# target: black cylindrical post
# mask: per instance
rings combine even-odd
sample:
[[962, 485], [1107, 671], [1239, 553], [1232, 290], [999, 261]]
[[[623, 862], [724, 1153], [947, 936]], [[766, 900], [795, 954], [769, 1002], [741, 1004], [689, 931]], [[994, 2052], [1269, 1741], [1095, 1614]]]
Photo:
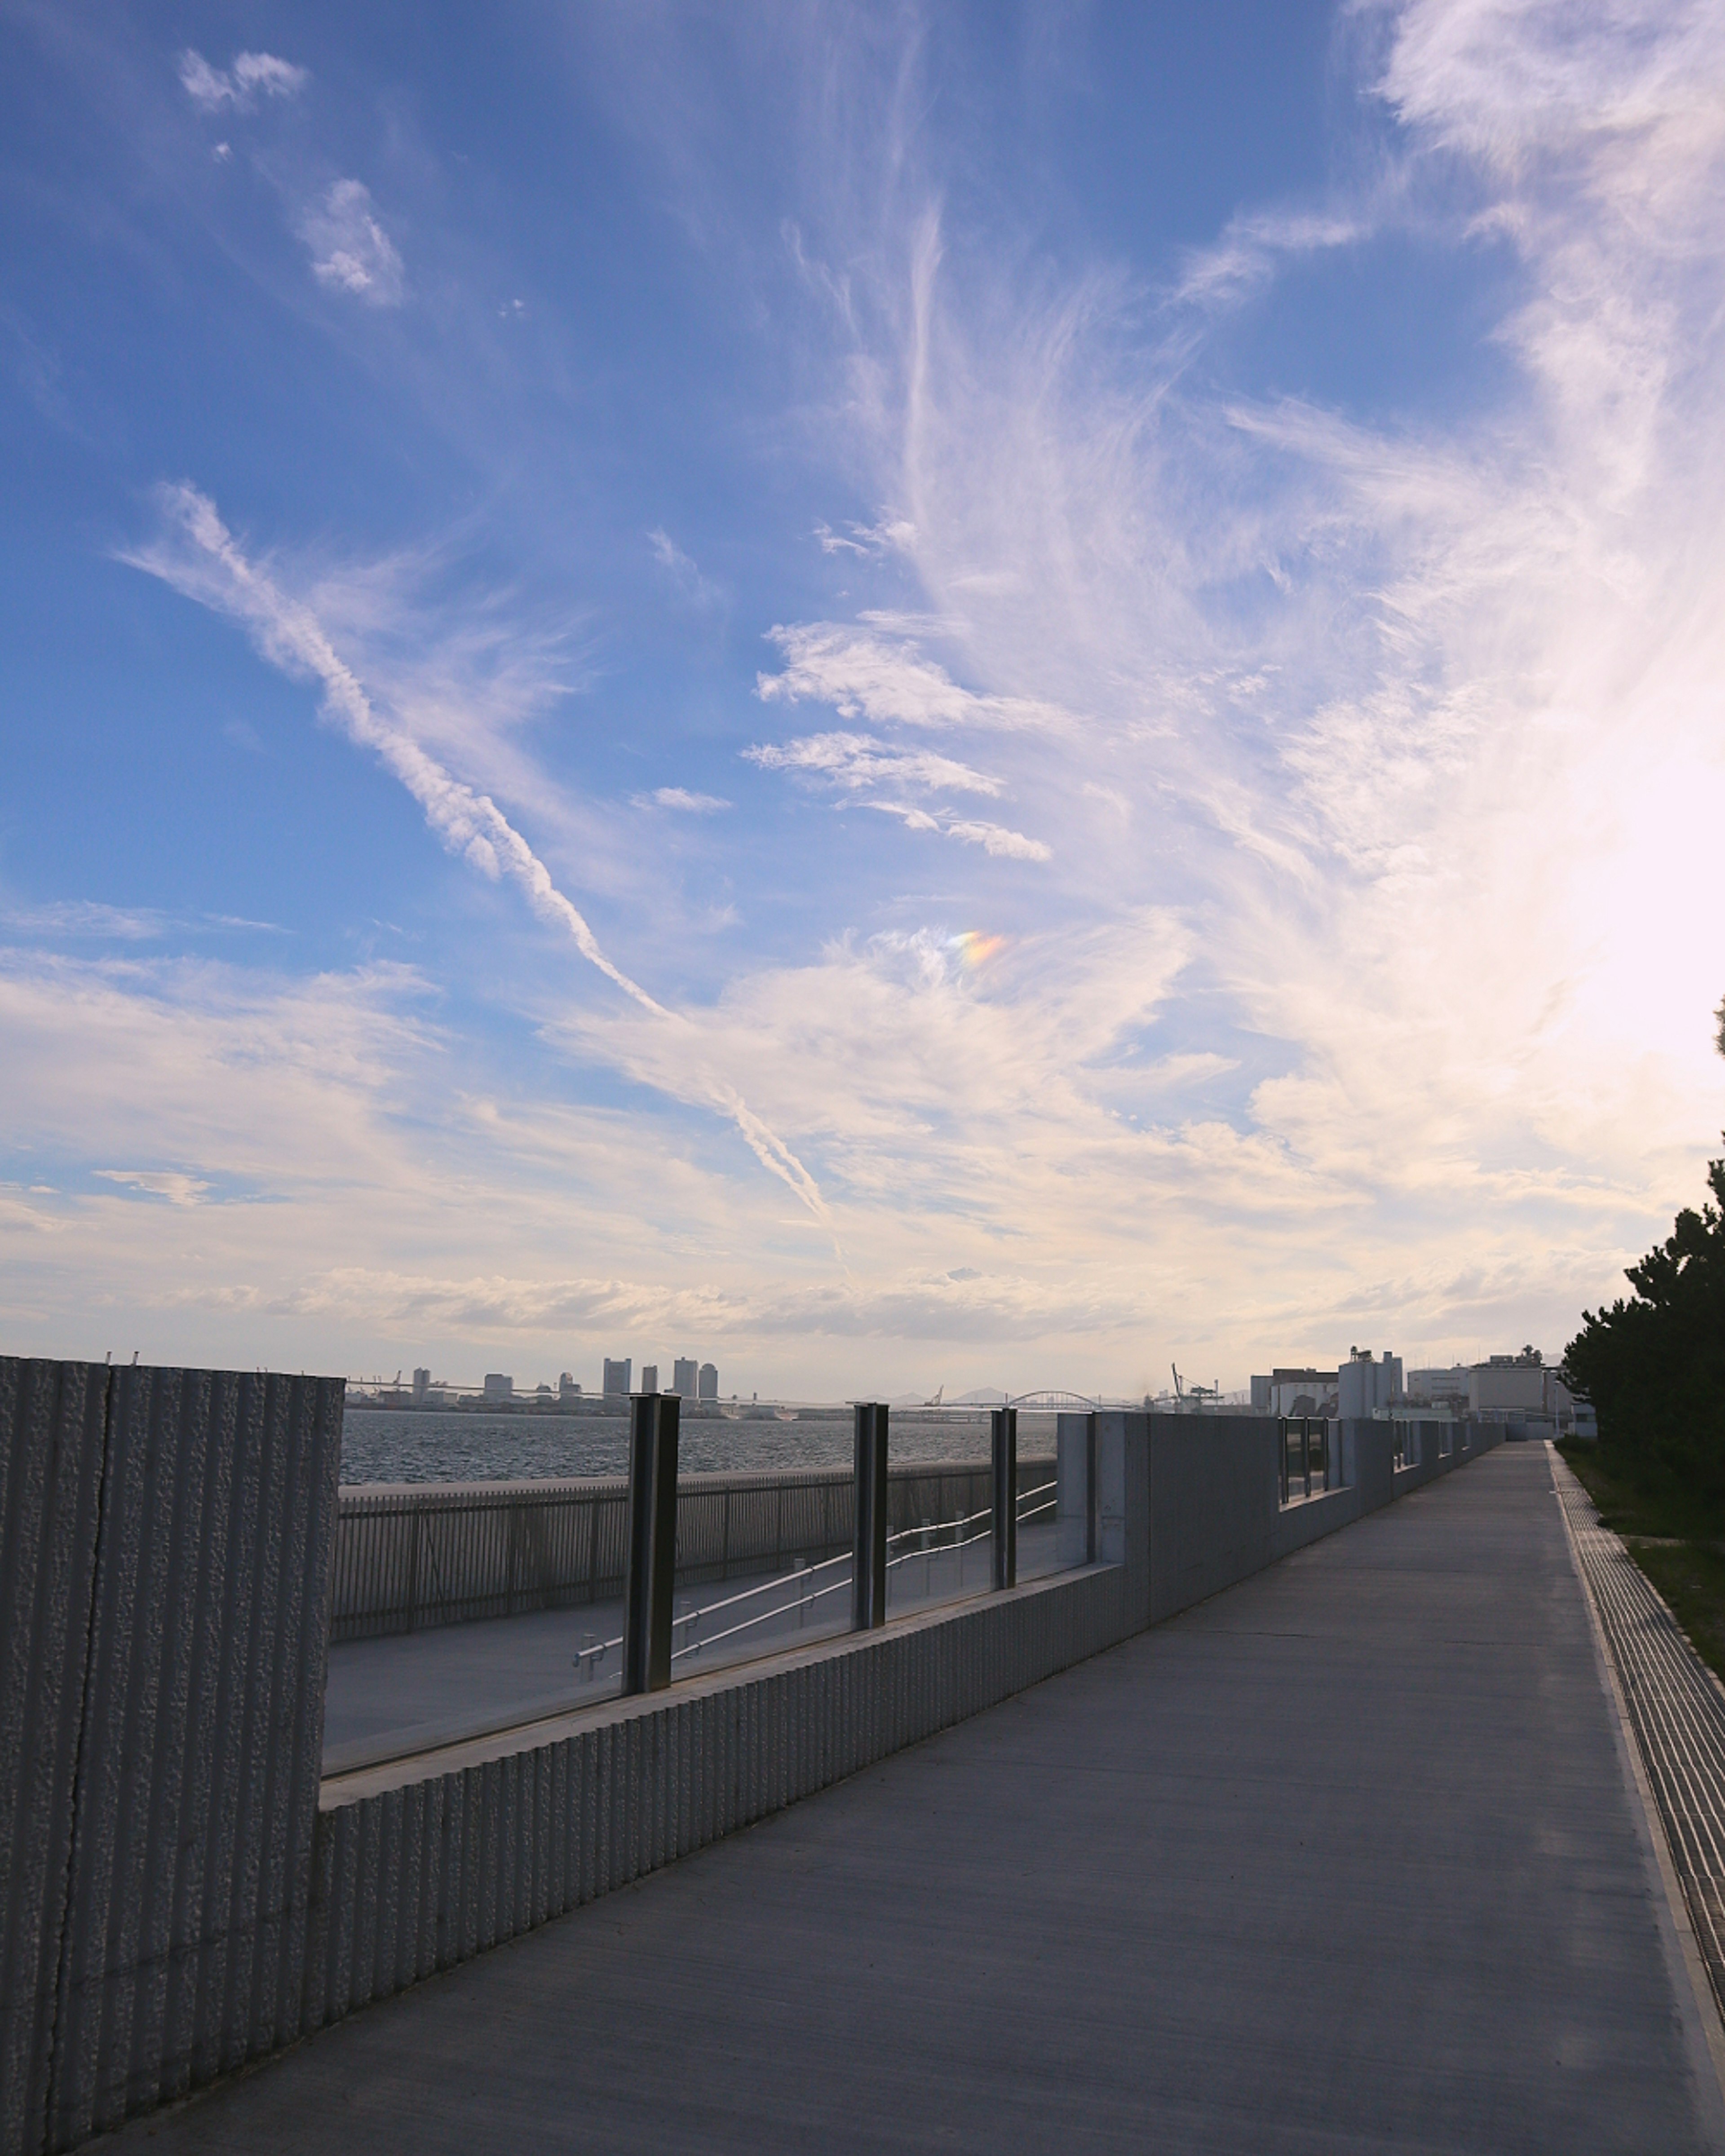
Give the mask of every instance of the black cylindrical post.
[[1016, 1585], [1017, 1473], [1016, 1409], [1001, 1408], [992, 1412], [993, 1586], [998, 1592]]
[[1093, 1565], [1097, 1558], [1099, 1500], [1097, 1471], [1097, 1416], [1094, 1410], [1086, 1416], [1086, 1445], [1087, 1502], [1086, 1563]]
[[667, 1687], [670, 1674], [676, 1522], [679, 1395], [656, 1394], [636, 1394], [632, 1403], [623, 1689], [628, 1694]]
[[855, 1522], [853, 1573], [853, 1629], [872, 1630], [885, 1623], [886, 1602], [888, 1409], [885, 1404], [857, 1403], [855, 1406]]

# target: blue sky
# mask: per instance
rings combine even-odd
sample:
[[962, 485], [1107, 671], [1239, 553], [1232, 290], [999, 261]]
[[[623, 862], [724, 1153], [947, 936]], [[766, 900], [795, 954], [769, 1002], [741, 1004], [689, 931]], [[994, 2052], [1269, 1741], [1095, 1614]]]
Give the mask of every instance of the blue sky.
[[712, 1356], [731, 1384], [809, 1395], [988, 1384], [1130, 1389], [1384, 1345], [1420, 1360], [1563, 1339], [1698, 1181], [1724, 1113], [1708, 1015], [1724, 986], [1721, 329], [1725, 26], [1717, 7], [1422, 0], [1347, 7], [524, 7], [447, 19], [408, 8], [45, 7], [0, 0], [0, 1295], [14, 1348], [277, 1366], [596, 1378], [601, 1353]]

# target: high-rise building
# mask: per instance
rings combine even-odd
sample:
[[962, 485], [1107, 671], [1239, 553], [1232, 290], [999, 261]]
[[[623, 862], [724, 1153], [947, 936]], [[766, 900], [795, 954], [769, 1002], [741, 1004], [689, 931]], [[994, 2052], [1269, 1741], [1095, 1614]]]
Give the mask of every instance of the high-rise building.
[[514, 1392], [514, 1382], [511, 1375], [502, 1373], [485, 1373], [483, 1383], [483, 1396], [487, 1404], [506, 1402], [512, 1399]]
[[416, 1404], [424, 1404], [426, 1401], [430, 1386], [430, 1372], [429, 1368], [415, 1368], [413, 1375], [413, 1397]]
[[672, 1390], [683, 1399], [692, 1402], [697, 1399], [698, 1366], [694, 1358], [680, 1358], [674, 1359]]
[[608, 1358], [603, 1362], [603, 1391], [605, 1396], [626, 1395], [631, 1391], [632, 1357], [616, 1359]]
[[718, 1374], [716, 1366], [710, 1362], [701, 1365], [698, 1373], [697, 1395], [701, 1401], [718, 1401]]
[[582, 1395], [582, 1388], [573, 1379], [571, 1373], [565, 1371], [560, 1374], [558, 1393], [560, 1402], [566, 1404], [573, 1400], [578, 1400]]
[[656, 1393], [659, 1389], [658, 1365], [643, 1365], [641, 1373], [640, 1390], [644, 1394]]

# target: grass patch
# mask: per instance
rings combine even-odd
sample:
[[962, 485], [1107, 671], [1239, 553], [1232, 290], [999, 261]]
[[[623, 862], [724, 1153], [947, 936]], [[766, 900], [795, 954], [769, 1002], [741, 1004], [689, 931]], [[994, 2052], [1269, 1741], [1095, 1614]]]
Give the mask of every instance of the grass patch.
[[1645, 1536], [1690, 1542], [1716, 1542], [1725, 1537], [1725, 1519], [1716, 1507], [1701, 1505], [1677, 1486], [1651, 1487], [1628, 1481], [1609, 1471], [1597, 1445], [1568, 1440], [1558, 1445], [1560, 1454], [1587, 1491], [1599, 1512], [1602, 1524], [1624, 1536]]
[[1630, 1553], [1666, 1603], [1700, 1656], [1715, 1673], [1725, 1679], [1725, 1549], [1721, 1548], [1722, 1522], [1715, 1510], [1698, 1507], [1677, 1491], [1648, 1492], [1609, 1473], [1595, 1445], [1569, 1440], [1558, 1448], [1598, 1508], [1602, 1523], [1621, 1536]]
[[1715, 1673], [1725, 1678], [1725, 1557], [1715, 1546], [1694, 1543], [1651, 1543], [1625, 1537], [1629, 1552], [1667, 1604], [1700, 1656]]

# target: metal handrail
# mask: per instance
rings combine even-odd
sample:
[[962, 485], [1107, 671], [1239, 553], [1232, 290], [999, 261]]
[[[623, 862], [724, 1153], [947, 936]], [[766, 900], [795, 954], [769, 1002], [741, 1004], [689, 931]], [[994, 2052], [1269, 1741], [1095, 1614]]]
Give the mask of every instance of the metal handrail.
[[847, 1552], [816, 1565], [798, 1568], [792, 1573], [778, 1573], [752, 1587], [687, 1612], [674, 1619], [674, 1625], [687, 1624], [782, 1586], [790, 1579], [801, 1580], [834, 1565], [851, 1563], [851, 1554]]
[[[852, 1554], [846, 1553], [789, 1574], [779, 1574], [673, 1618], [673, 1626], [689, 1627], [715, 1614], [792, 1585], [802, 1590], [816, 1574], [835, 1567], [853, 1565]], [[986, 1519], [989, 1526], [957, 1540], [903, 1552], [888, 1559], [889, 1570], [917, 1558], [966, 1548], [993, 1534], [993, 1504], [954, 1519], [908, 1527], [887, 1538], [890, 1545], [918, 1537], [959, 1530]], [[716, 1645], [777, 1617], [803, 1610], [850, 1584], [838, 1579], [810, 1593], [799, 1591], [791, 1599], [701, 1640], [688, 1640], [671, 1655], [674, 1662]], [[1044, 1494], [1057, 1488], [1056, 1478], [1017, 1494], [1020, 1522], [1056, 1507], [1056, 1500]], [[578, 1670], [591, 1656], [596, 1667], [611, 1649], [625, 1644], [621, 1635], [580, 1650], [575, 1659]], [[1027, 1500], [1044, 1500], [1024, 1510]]]
[[993, 1517], [993, 1503], [970, 1514], [941, 1522], [927, 1522], [901, 1530], [887, 1537], [888, 1548], [912, 1536], [946, 1532], [968, 1526], [976, 1520]]
[[[848, 1579], [833, 1583], [794, 1601], [761, 1613], [710, 1637], [687, 1642], [671, 1655], [673, 1662], [718, 1644], [778, 1616], [788, 1614], [792, 1610], [806, 1609], [829, 1594], [843, 1590], [851, 1584]], [[690, 1613], [688, 1622], [705, 1613]], [[850, 1562], [849, 1558], [829, 1562]], [[798, 1577], [809, 1577], [808, 1572]], [[809, 1568], [810, 1573], [817, 1568]]]
[[[959, 1541], [902, 1553], [896, 1558], [889, 1558], [887, 1567], [889, 1570], [899, 1565], [964, 1548], [978, 1541], [988, 1538], [993, 1531], [992, 1527]], [[943, 1526], [962, 1524], [958, 1522], [939, 1523]]]

